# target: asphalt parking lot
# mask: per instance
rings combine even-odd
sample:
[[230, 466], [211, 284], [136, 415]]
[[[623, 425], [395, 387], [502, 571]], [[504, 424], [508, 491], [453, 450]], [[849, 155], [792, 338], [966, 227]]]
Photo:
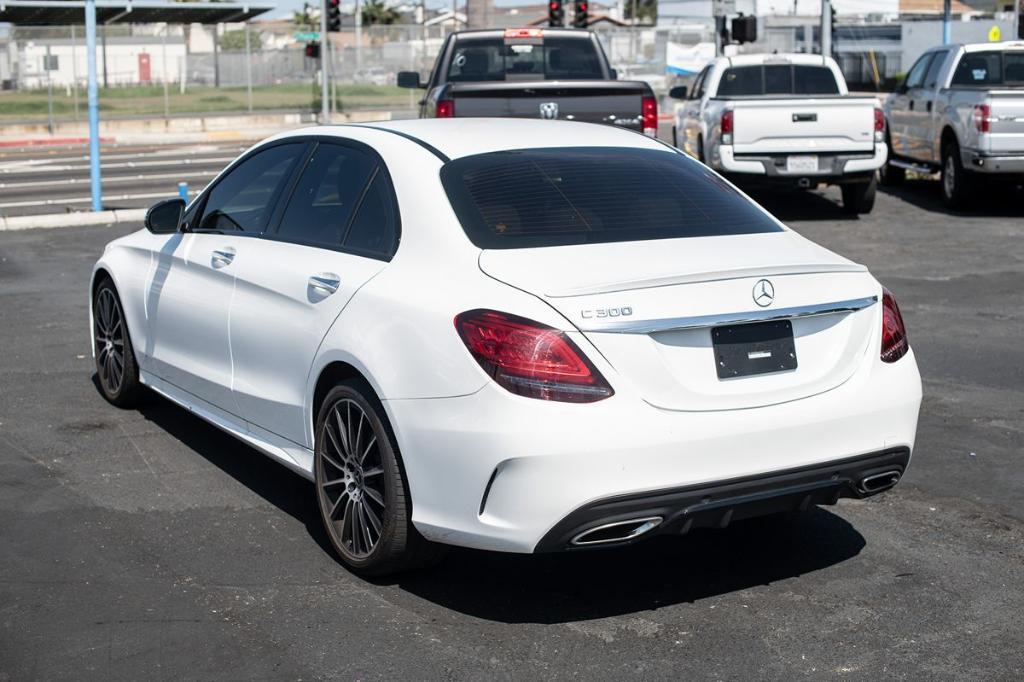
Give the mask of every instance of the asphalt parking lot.
[[90, 268], [106, 241], [130, 230], [127, 226], [0, 232], [0, 679], [451, 678], [619, 677], [749, 679], [835, 678], [1020, 679], [1024, 672], [1024, 324], [1024, 201], [1020, 195], [986, 198], [974, 214], [951, 215], [940, 207], [936, 183], [912, 182], [896, 192], [880, 193], [874, 214], [854, 220], [841, 213], [836, 190], [813, 194], [774, 192], [757, 197], [803, 234], [868, 266], [899, 298], [924, 380], [925, 395], [912, 469], [897, 490], [867, 501], [848, 501], [799, 516], [765, 519], [614, 551], [532, 557], [457, 550], [432, 571], [372, 583], [352, 576], [333, 558], [321, 527], [311, 484], [172, 405], [155, 399], [140, 411], [119, 411], [103, 401], [94, 385], [87, 330], [87, 282]]

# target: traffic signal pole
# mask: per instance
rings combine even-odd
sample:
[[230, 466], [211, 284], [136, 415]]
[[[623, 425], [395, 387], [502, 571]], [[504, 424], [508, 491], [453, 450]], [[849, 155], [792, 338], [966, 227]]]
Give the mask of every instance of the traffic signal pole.
[[831, 0], [822, 0], [821, 17], [821, 26], [820, 30], [821, 38], [821, 54], [829, 57], [832, 53], [832, 15]]
[[91, 205], [93, 211], [102, 211], [99, 123], [96, 48], [96, 7], [95, 0], [84, 0], [87, 62], [87, 89], [90, 167]]
[[320, 125], [328, 123], [329, 113], [328, 70], [328, 61], [327, 57], [328, 51], [327, 46], [329, 42], [328, 38], [327, 25], [328, 0], [321, 0], [320, 25], [321, 51], [320, 49], [321, 83], [321, 116]]

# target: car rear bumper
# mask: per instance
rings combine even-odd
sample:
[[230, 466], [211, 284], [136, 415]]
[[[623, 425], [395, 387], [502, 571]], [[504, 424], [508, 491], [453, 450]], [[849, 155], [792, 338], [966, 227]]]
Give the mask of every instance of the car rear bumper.
[[1000, 155], [988, 155], [975, 150], [964, 150], [964, 164], [975, 172], [997, 174], [1009, 174], [1024, 173], [1024, 154]]
[[[648, 496], [661, 491], [709, 487], [819, 465], [834, 467], [838, 461], [900, 449], [909, 454], [913, 447], [921, 398], [920, 378], [912, 352], [892, 365], [867, 357], [862, 368], [842, 385], [812, 397], [758, 408], [699, 412], [672, 411], [655, 408], [608, 375], [618, 393], [609, 399], [583, 405], [547, 402], [514, 396], [492, 382], [473, 395], [439, 399], [383, 401], [397, 437], [412, 494], [414, 525], [430, 540], [484, 549], [527, 553], [550, 548], [550, 534], [577, 511], [620, 496]], [[827, 486], [809, 502], [832, 501], [836, 486]]]
[[[815, 183], [841, 181], [845, 175], [869, 174], [883, 166], [887, 158], [887, 146], [883, 143], [876, 143], [873, 152], [862, 153], [815, 153], [813, 149], [803, 153], [753, 155], [735, 154], [733, 146], [721, 145], [718, 149], [718, 157], [715, 164], [716, 169], [729, 174], [744, 174], [760, 176], [764, 179], [796, 183], [805, 178]], [[816, 170], [791, 172], [787, 169], [787, 158], [791, 156], [808, 156], [813, 155], [818, 157], [818, 166]]]

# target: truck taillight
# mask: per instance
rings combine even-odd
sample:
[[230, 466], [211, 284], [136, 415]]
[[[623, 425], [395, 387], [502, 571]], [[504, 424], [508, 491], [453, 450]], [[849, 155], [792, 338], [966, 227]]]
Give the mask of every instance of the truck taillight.
[[874, 135], [876, 143], [884, 140], [885, 120], [884, 113], [881, 108], [874, 108]]
[[883, 362], [892, 363], [903, 357], [909, 349], [906, 328], [900, 310], [894, 297], [890, 291], [883, 289], [882, 312], [882, 337], [880, 358]]
[[438, 118], [450, 118], [455, 116], [455, 108], [453, 100], [438, 100], [436, 104], [435, 116]]
[[644, 134], [651, 137], [657, 137], [658, 127], [658, 121], [657, 102], [655, 97], [642, 97], [642, 122]]
[[987, 104], [979, 104], [974, 107], [974, 112], [973, 116], [976, 129], [981, 133], [989, 133], [991, 126], [991, 107]]
[[576, 344], [563, 332], [531, 320], [500, 312], [479, 309], [461, 313], [454, 319], [456, 330], [472, 356], [493, 380], [507, 390], [518, 395], [542, 400], [577, 403], [591, 403], [610, 397], [615, 393], [602, 375], [586, 358]]
[[734, 125], [734, 114], [732, 110], [726, 110], [722, 112], [720, 123], [721, 143], [727, 145], [731, 145], [732, 141]]

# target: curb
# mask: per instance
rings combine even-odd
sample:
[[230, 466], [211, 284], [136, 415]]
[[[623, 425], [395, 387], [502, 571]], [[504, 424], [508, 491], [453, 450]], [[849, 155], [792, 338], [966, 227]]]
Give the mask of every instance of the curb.
[[64, 213], [0, 218], [0, 231], [13, 231], [33, 229], [42, 229], [112, 224], [131, 223], [141, 224], [148, 209], [119, 209], [95, 212]]
[[[89, 137], [57, 137], [49, 138], [31, 137], [33, 138], [9, 139], [4, 139], [0, 140], [0, 148], [23, 147], [57, 146], [78, 145], [84, 145], [89, 143]], [[100, 144], [110, 144], [116, 141], [115, 138], [107, 136], [100, 136]]]

